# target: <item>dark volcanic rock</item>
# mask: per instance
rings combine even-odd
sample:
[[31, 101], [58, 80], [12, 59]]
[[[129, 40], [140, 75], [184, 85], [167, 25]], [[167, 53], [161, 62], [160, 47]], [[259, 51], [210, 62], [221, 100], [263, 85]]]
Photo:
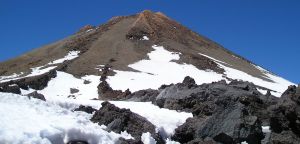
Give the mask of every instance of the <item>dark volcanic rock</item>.
[[262, 126], [262, 122], [268, 123], [269, 118], [267, 109], [270, 105], [264, 103], [262, 99], [259, 98], [264, 96], [258, 92], [255, 85], [251, 83], [239, 81], [234, 81], [227, 85], [225, 81], [216, 82], [211, 84], [195, 85], [191, 78], [188, 77], [181, 83], [169, 86], [164, 89], [162, 89], [156, 100], [156, 104], [161, 107], [185, 111], [193, 113], [194, 117], [187, 120], [186, 123], [176, 129], [173, 139], [182, 143], [186, 143], [203, 139], [212, 139], [217, 142], [224, 143], [238, 143], [246, 141], [250, 144], [260, 143], [260, 142], [264, 137], [261, 126]]
[[29, 96], [27, 97], [39, 99], [45, 101], [46, 101], [46, 100], [43, 94], [41, 94], [36, 91], [33, 92], [26, 95]]
[[144, 143], [140, 140], [138, 140], [128, 139], [120, 138], [118, 142], [115, 143], [118, 144], [142, 144]]
[[41, 90], [45, 88], [50, 80], [52, 78], [56, 77], [56, 70], [51, 70], [50, 72], [40, 75], [31, 77], [21, 78], [23, 79], [12, 80], [8, 82], [1, 83], [0, 86], [1, 87], [3, 87], [11, 85], [16, 84], [21, 88], [27, 90], [30, 88], [37, 90]]
[[215, 141], [225, 143], [233, 143], [231, 142], [237, 143], [241, 142], [246, 141], [250, 144], [255, 144], [260, 142], [264, 137], [261, 127], [261, 123], [257, 116], [251, 115], [251, 111], [252, 110], [240, 103], [235, 104], [230, 101], [224, 108], [224, 110], [219, 111], [208, 118], [198, 130], [197, 132], [200, 137], [212, 137]]
[[159, 93], [159, 91], [157, 90], [149, 89], [145, 89], [147, 90], [143, 90], [137, 91], [128, 95], [124, 98], [123, 98], [124, 100], [135, 101], [147, 102], [152, 101], [150, 102], [155, 102], [156, 98]]
[[260, 142], [264, 137], [261, 127], [261, 123], [259, 119], [255, 116], [250, 114], [250, 109], [246, 106], [240, 103], [235, 103], [233, 99], [225, 99], [218, 103], [220, 107], [216, 112], [210, 116], [198, 117], [197, 116], [189, 119], [185, 124], [176, 129], [176, 131], [173, 137], [176, 140], [183, 143], [188, 142], [197, 138], [205, 138], [209, 137], [213, 139], [218, 142], [231, 144], [232, 143], [238, 143], [246, 141], [250, 144], [255, 144]]
[[91, 119], [91, 121], [99, 124], [100, 125], [105, 125], [107, 126], [107, 130], [117, 132], [115, 133], [119, 133], [125, 131], [126, 131], [130, 134], [136, 139], [134, 140], [140, 140], [142, 134], [148, 132], [150, 132], [153, 138], [159, 143], [159, 142], [163, 143], [160, 137], [160, 136], [155, 133], [155, 126], [143, 117], [130, 111], [129, 109], [121, 109], [112, 104], [108, 102], [103, 102], [101, 108], [97, 111], [95, 113]]
[[41, 90], [45, 88], [48, 84], [48, 83], [51, 79], [52, 78], [56, 77], [56, 73], [57, 74], [55, 70], [53, 70], [48, 73], [41, 75], [33, 77], [26, 78], [20, 81], [16, 82], [21, 88], [21, 85], [27, 87], [29, 87], [36, 90]]
[[300, 89], [295, 86], [290, 86], [284, 93], [280, 99], [279, 103], [275, 106], [272, 109], [272, 115], [270, 120], [271, 128], [274, 132], [279, 133], [285, 130], [289, 130], [293, 131], [296, 135], [300, 136]]
[[113, 90], [106, 81], [102, 81], [98, 86], [98, 91], [99, 99], [106, 100], [116, 100], [123, 99], [127, 96], [131, 94], [131, 93], [128, 88], [125, 92], [123, 92], [120, 90]]
[[9, 85], [5, 85], [1, 87], [0, 88], [0, 92], [6, 92], [10, 93], [21, 94], [21, 91], [19, 86], [15, 84], [11, 84]]
[[92, 81], [84, 80], [84, 84], [90, 84], [91, 82]]
[[90, 144], [86, 141], [80, 140], [72, 140], [68, 142], [66, 143], [68, 144]]
[[199, 127], [203, 124], [206, 119], [207, 118], [196, 117], [198, 118], [188, 118], [185, 123], [177, 128], [173, 137], [171, 138], [174, 140], [182, 143], [186, 143], [191, 141], [197, 139], [196, 132], [198, 127]]
[[80, 91], [78, 89], [74, 88], [70, 88], [70, 92], [71, 94], [78, 93]]
[[96, 111], [98, 111], [90, 106], [85, 106], [81, 105], [77, 108], [73, 110], [76, 111], [81, 111], [91, 114]]
[[106, 100], [118, 100], [123, 99], [127, 96], [131, 94], [131, 93], [128, 88], [125, 92], [124, 92], [120, 90], [113, 90], [107, 82], [106, 80], [107, 78], [107, 74], [108, 76], [110, 72], [111, 73], [110, 69], [110, 65], [106, 64], [102, 70], [101, 78], [100, 79], [101, 83], [97, 86], [98, 90], [98, 95], [99, 99]]
[[300, 140], [299, 136], [295, 135], [293, 132], [289, 131], [283, 131], [280, 133], [274, 133], [276, 132], [271, 133], [271, 135], [269, 143], [272, 144], [299, 144]]

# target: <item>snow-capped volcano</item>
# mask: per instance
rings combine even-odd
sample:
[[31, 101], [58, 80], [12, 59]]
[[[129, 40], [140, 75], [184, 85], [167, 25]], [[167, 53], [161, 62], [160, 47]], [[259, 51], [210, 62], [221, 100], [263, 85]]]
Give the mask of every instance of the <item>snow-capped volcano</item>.
[[[115, 143], [139, 140], [145, 143], [177, 143], [171, 138], [180, 142], [186, 142], [205, 137], [203, 136], [194, 136], [196, 132], [207, 132], [206, 136], [218, 142], [223, 142], [227, 135], [234, 142], [252, 141], [252, 137], [231, 135], [234, 128], [233, 124], [248, 125], [239, 119], [246, 117], [241, 109], [247, 109], [252, 114], [251, 108], [264, 110], [279, 100], [273, 96], [289, 95], [285, 91], [289, 86], [295, 84], [268, 71], [246, 59], [224, 48], [218, 44], [192, 31], [159, 12], [152, 12], [147, 10], [134, 15], [114, 17], [104, 24], [99, 26], [93, 26], [87, 25], [74, 34], [64, 39], [37, 49], [16, 58], [0, 63], [0, 113], [3, 114], [12, 107], [11, 113], [4, 118], [0, 118], [0, 141], [22, 143], [65, 143], [75, 140], [82, 140], [92, 143]], [[270, 123], [265, 117], [263, 112], [257, 112], [258, 116], [249, 118], [252, 124], [261, 129], [261, 120], [267, 124], [263, 132], [259, 131], [255, 142], [262, 140], [261, 133], [270, 133], [268, 127]], [[210, 125], [209, 120], [219, 124], [224, 122], [215, 120], [220, 117], [239, 120], [229, 124], [223, 123], [231, 128], [220, 129], [212, 125], [214, 132], [202, 130]], [[140, 128], [134, 124], [135, 117], [139, 121], [148, 123], [142, 126], [148, 128], [140, 133], [136, 133], [131, 129]], [[195, 133], [182, 136], [182, 129], [193, 129]], [[74, 112], [77, 107], [83, 111], [93, 110], [93, 115], [79, 112]], [[101, 107], [102, 100], [120, 100], [110, 102], [118, 107], [117, 108], [104, 102]], [[234, 104], [222, 99], [221, 95], [234, 99]], [[225, 111], [218, 101], [224, 101], [229, 108]], [[39, 98], [47, 102], [21, 97], [21, 95], [27, 95], [31, 98]], [[190, 124], [205, 125], [196, 130]], [[21, 131], [13, 127], [14, 124], [22, 129]], [[27, 121], [31, 122], [27, 125], [21, 125]], [[216, 100], [207, 97], [216, 96]], [[119, 128], [126, 121], [127, 125]], [[114, 117], [105, 119], [106, 115]], [[128, 108], [130, 112], [126, 110], [118, 108]], [[256, 98], [247, 98], [251, 95]], [[13, 139], [14, 134], [18, 137]], [[179, 128], [186, 121], [188, 122]]]
[[[219, 81], [223, 79], [229, 82], [234, 79], [242, 80], [251, 82], [260, 87], [260, 91], [264, 93], [271, 89], [273, 95], [280, 96], [285, 89], [292, 83], [258, 66], [226, 49], [212, 41], [192, 31], [181, 25], [159, 12], [144, 11], [130, 16], [113, 17], [108, 23], [96, 27], [90, 26], [86, 26], [77, 33], [67, 38], [57, 42], [35, 50], [16, 58], [0, 64], [0, 83], [29, 78], [44, 74], [54, 70], [60, 71], [56, 77], [51, 79], [48, 86], [43, 90], [45, 95], [50, 90], [52, 95], [70, 95], [69, 88], [75, 88], [80, 89], [79, 94], [85, 95], [83, 87], [88, 87], [89, 96], [81, 96], [89, 98], [99, 98], [96, 92], [97, 86], [100, 82], [98, 77], [102, 75], [101, 69], [106, 65], [110, 66], [107, 81], [113, 89], [135, 91], [148, 88], [157, 89], [160, 85], [165, 84], [178, 83], [186, 76], [190, 76], [194, 78], [197, 84], [207, 83]], [[73, 83], [76, 81], [83, 81], [90, 78], [92, 83], [85, 85], [80, 85]], [[61, 83], [64, 81], [68, 83], [60, 86], [56, 83]], [[61, 91], [57, 90], [58, 86]]]

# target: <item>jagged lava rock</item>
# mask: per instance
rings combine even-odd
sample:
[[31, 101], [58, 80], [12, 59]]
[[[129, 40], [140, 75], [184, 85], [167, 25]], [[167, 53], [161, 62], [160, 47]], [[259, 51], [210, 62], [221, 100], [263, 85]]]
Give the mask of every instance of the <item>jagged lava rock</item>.
[[96, 111], [98, 110], [96, 109], [95, 109], [90, 106], [88, 106], [80, 105], [79, 107], [74, 109], [74, 111], [81, 111], [91, 114]]
[[143, 117], [137, 114], [132, 112], [128, 109], [121, 109], [112, 104], [108, 102], [103, 102], [101, 105], [103, 106], [97, 111], [95, 113], [91, 119], [91, 121], [99, 124], [100, 125], [105, 125], [107, 126], [107, 130], [117, 132], [115, 133], [120, 133], [124, 131], [126, 131], [130, 134], [136, 139], [134, 140], [140, 140], [143, 133], [147, 133], [147, 132], [151, 133], [151, 136], [159, 143], [163, 143], [163, 141], [159, 135], [155, 133], [155, 126], [146, 119]]

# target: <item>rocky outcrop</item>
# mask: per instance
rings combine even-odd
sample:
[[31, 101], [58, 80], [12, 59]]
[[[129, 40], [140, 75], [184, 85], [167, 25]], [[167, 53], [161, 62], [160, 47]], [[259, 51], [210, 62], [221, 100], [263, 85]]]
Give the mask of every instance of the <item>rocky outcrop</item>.
[[151, 89], [147, 89], [145, 90], [140, 90], [132, 93], [121, 99], [120, 100], [136, 101], [145, 102], [155, 102], [156, 98], [159, 93], [159, 92], [160, 91]]
[[[171, 85], [161, 87], [160, 92], [155, 101], [158, 106], [171, 109], [189, 112], [193, 113], [194, 117], [187, 120], [186, 123], [176, 129], [173, 139], [182, 143], [194, 143], [195, 141], [199, 141], [203, 142], [209, 139], [211, 143], [219, 142], [220, 143], [240, 143], [244, 141], [250, 144], [260, 143], [264, 137], [264, 133], [262, 131], [262, 124], [269, 124], [269, 115], [267, 108], [270, 107], [272, 102], [266, 99], [260, 99], [265, 96], [258, 92], [255, 85], [249, 82], [235, 81], [235, 80], [228, 84], [224, 81], [215, 82], [210, 84], [196, 85], [194, 80], [187, 76], [182, 83]], [[279, 99], [273, 99], [273, 96], [268, 96], [275, 101]]]
[[250, 144], [254, 144], [259, 143], [264, 137], [261, 127], [261, 122], [258, 117], [252, 114], [251, 107], [241, 103], [240, 101], [226, 97], [224, 99], [220, 99], [215, 102], [217, 109], [209, 116], [202, 115], [193, 117], [189, 119], [185, 124], [176, 129], [175, 136], [174, 134], [173, 139], [183, 143], [191, 141], [195, 139], [208, 138], [212, 138], [214, 141], [227, 144], [238, 143], [246, 141]]
[[270, 142], [273, 143], [287, 143], [294, 144], [299, 143], [300, 137], [300, 87], [292, 86], [290, 86], [283, 94], [278, 103], [270, 108], [270, 124], [272, 133], [271, 135]]
[[113, 90], [107, 82], [106, 80], [108, 75], [113, 72], [110, 71], [110, 65], [105, 65], [102, 70], [102, 73], [100, 79], [101, 83], [97, 86], [98, 90], [98, 93], [99, 99], [104, 100], [118, 100], [123, 99], [131, 93], [128, 88], [125, 92], [124, 92], [120, 90]]
[[30, 88], [37, 90], [41, 90], [45, 88], [48, 84], [48, 83], [51, 79], [52, 78], [56, 77], [56, 70], [51, 70], [50, 72], [40, 75], [31, 77], [27, 77], [15, 80], [13, 80], [6, 82], [0, 84], [0, 87], [3, 87], [11, 85], [18, 85], [18, 87], [23, 88], [21, 89], [28, 90]]
[[299, 144], [300, 140], [300, 137], [296, 135], [294, 135], [296, 134], [290, 131], [283, 131], [280, 133], [272, 132], [270, 137], [268, 143], [273, 144]]
[[21, 91], [19, 86], [15, 84], [8, 84], [10, 85], [6, 85], [0, 86], [0, 92], [4, 92], [17, 94], [21, 94]]
[[155, 126], [146, 119], [143, 117], [137, 114], [132, 112], [128, 109], [121, 109], [112, 104], [108, 102], [103, 102], [101, 108], [97, 111], [95, 113], [91, 119], [92, 122], [97, 123], [100, 125], [106, 125], [108, 131], [113, 131], [117, 133], [122, 133], [120, 132], [126, 131], [130, 134], [136, 139], [134, 140], [140, 140], [143, 133], [145, 133], [150, 132], [153, 138], [155, 138], [157, 142], [159, 142], [163, 143], [163, 142], [158, 134], [156, 134], [155, 130]]
[[81, 111], [91, 114], [96, 111], [98, 111], [90, 106], [87, 106], [81, 105], [77, 108], [73, 110], [76, 111]]
[[131, 94], [131, 93], [128, 88], [125, 92], [124, 92], [120, 90], [113, 90], [106, 81], [102, 81], [98, 86], [98, 91], [99, 99], [104, 100], [117, 100], [125, 98], [127, 95]]

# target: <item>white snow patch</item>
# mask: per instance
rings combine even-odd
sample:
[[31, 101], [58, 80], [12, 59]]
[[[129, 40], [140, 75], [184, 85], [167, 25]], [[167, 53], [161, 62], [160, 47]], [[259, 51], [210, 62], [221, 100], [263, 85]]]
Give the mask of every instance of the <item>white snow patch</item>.
[[86, 32], [87, 33], [93, 30], [94, 29], [90, 29], [86, 30]]
[[30, 88], [27, 90], [25, 90], [21, 88], [20, 91], [21, 89], [21, 94], [24, 95], [26, 95], [35, 91], [37, 90]]
[[32, 69], [32, 72], [28, 75], [24, 77], [30, 77], [44, 74], [56, 68], [58, 66], [52, 66], [45, 68], [44, 69], [42, 65], [41, 67], [30, 68]]
[[258, 91], [264, 95], [268, 94], [267, 93], [267, 90], [262, 90], [264, 89], [257, 88]]
[[166, 144], [181, 144], [179, 142], [173, 141], [169, 139], [167, 139], [166, 142]]
[[12, 79], [16, 78], [24, 74], [22, 71], [20, 74], [17, 74], [15, 73], [11, 75], [7, 76], [0, 76], [0, 82], [3, 82], [7, 80], [8, 81]]
[[142, 40], [149, 40], [149, 38], [147, 36], [143, 36]]
[[48, 63], [49, 65], [63, 63], [65, 61], [71, 60], [77, 58], [79, 53], [81, 52], [79, 51], [70, 51], [64, 58], [58, 59], [52, 62]]
[[271, 132], [270, 127], [271, 126], [262, 126], [262, 132], [265, 133], [270, 133]]
[[149, 132], [145, 133], [143, 133], [141, 137], [141, 141], [145, 144], [156, 144], [156, 142], [154, 138], [153, 138]]
[[[207, 56], [209, 58], [215, 61], [219, 66], [225, 70], [225, 73], [226, 77], [234, 79], [252, 82], [257, 85], [260, 86], [276, 91], [277, 92], [271, 92], [271, 94], [275, 96], [280, 97], [283, 92], [291, 85], [295, 85], [295, 84], [284, 79], [278, 76], [276, 76], [257, 66], [257, 68], [265, 71], [263, 71], [267, 78], [273, 81], [274, 82], [266, 81], [264, 80], [250, 75], [242, 71], [225, 66], [224, 63], [214, 58]], [[206, 55], [200, 54], [204, 56]]]
[[84, 140], [91, 144], [108, 144], [115, 143], [120, 137], [129, 138], [128, 134], [124, 133], [123, 132], [124, 136], [111, 132], [104, 131], [102, 127], [97, 124], [90, 121], [91, 115], [83, 112], [73, 112], [58, 105], [54, 105], [53, 103], [46, 102], [36, 99], [28, 99], [27, 97], [13, 94], [4, 93], [0, 93], [0, 139], [1, 143], [41, 143], [45, 144], [56, 143], [65, 143], [71, 140]]
[[106, 66], [104, 65], [97, 65], [95, 69], [100, 70], [98, 71], [102, 71], [102, 69]]
[[[58, 71], [57, 72], [57, 77], [53, 78], [48, 82], [48, 86], [42, 90], [38, 91], [40, 93], [46, 96], [55, 97], [53, 96], [58, 96], [62, 97], [67, 98], [71, 95], [72, 95], [78, 99], [89, 99], [98, 98], [98, 96], [97, 87], [100, 82], [100, 76], [88, 75], [80, 78], [76, 78], [72, 75], [64, 72]], [[79, 90], [79, 92], [72, 94], [70, 92], [71, 87]], [[84, 84], [84, 80], [88, 80], [92, 83], [86, 84]]]
[[121, 133], [122, 137], [126, 139], [136, 139], [130, 135], [132, 134], [130, 134], [126, 131], [122, 132]]
[[231, 65], [227, 63], [216, 59], [207, 55], [200, 53], [199, 54], [208, 58], [216, 62], [228, 65]]
[[222, 75], [211, 71], [199, 70], [195, 66], [188, 64], [179, 64], [175, 62], [172, 62], [172, 60], [179, 60], [179, 53], [170, 52], [166, 50], [161, 46], [155, 45], [151, 47], [155, 50], [148, 54], [149, 60], [142, 60], [136, 63], [130, 65], [128, 66], [141, 72], [136, 72], [113, 70], [117, 73], [113, 76], [109, 76], [107, 80], [110, 85], [113, 89], [119, 89], [124, 91], [129, 88], [132, 91], [136, 91], [150, 88], [155, 89], [159, 88], [163, 84], [168, 84], [181, 82], [185, 76], [189, 76], [194, 78], [197, 84], [209, 83], [222, 80]]

